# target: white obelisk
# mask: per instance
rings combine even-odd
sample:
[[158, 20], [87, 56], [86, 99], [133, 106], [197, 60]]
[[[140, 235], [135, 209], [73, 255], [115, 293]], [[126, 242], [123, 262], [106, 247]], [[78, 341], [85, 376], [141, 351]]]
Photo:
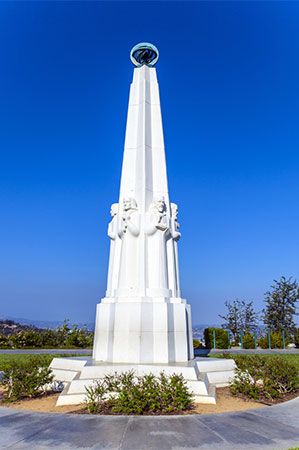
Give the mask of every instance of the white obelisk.
[[130, 92], [119, 200], [118, 204], [114, 203], [111, 208], [111, 221], [108, 227], [108, 235], [111, 241], [106, 295], [97, 306], [93, 359], [97, 361], [117, 363], [158, 363], [185, 362], [193, 358], [192, 332], [190, 307], [182, 297], [180, 290], [177, 246], [180, 235], [177, 217], [177, 205], [169, 201], [159, 90], [155, 68], [148, 57], [154, 54], [158, 59], [158, 53], [155, 47], [150, 44], [140, 44], [136, 49], [137, 60]]

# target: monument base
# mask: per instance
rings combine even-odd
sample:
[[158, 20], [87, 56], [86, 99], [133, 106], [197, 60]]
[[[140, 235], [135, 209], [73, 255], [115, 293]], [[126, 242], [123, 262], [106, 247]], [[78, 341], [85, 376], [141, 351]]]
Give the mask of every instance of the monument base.
[[93, 358], [96, 362], [104, 362], [108, 364], [126, 363], [129, 361], [134, 364], [162, 364], [184, 362], [194, 359], [193, 349], [191, 315], [190, 307], [184, 299], [179, 298], [141, 297], [123, 298], [116, 300], [105, 297], [97, 306]]
[[54, 358], [50, 366], [54, 375], [54, 380], [59, 381], [64, 383], [64, 388], [57, 401], [56, 406], [82, 404], [86, 399], [86, 387], [93, 385], [96, 380], [102, 379], [105, 375], [124, 372], [132, 370], [138, 375], [142, 375], [150, 373], [158, 375], [162, 372], [168, 375], [175, 374], [182, 374], [186, 381], [188, 387], [193, 394], [194, 402], [216, 404], [216, 387], [222, 387], [227, 386], [234, 375], [235, 363], [232, 359], [206, 358], [199, 358], [183, 363], [153, 364], [123, 364], [119, 363], [115, 364], [96, 362], [91, 358], [81, 357], [73, 358]]

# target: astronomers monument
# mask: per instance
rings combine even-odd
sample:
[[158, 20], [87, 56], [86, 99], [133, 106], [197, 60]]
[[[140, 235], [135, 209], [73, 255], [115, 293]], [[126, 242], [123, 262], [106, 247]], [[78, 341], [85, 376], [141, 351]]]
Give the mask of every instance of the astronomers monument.
[[142, 44], [132, 49], [131, 58], [135, 66], [130, 92], [119, 199], [118, 203], [111, 206], [111, 221], [108, 227], [108, 235], [111, 241], [106, 297], [99, 303], [97, 309], [93, 358], [97, 361], [132, 363], [162, 363], [187, 361], [193, 358], [191, 315], [190, 306], [181, 298], [178, 262], [178, 241], [180, 237], [177, 205], [169, 201], [163, 133], [158, 82], [154, 65], [158, 58], [158, 51], [153, 45]]
[[190, 307], [181, 296], [178, 259], [178, 242], [181, 235], [178, 220], [178, 207], [169, 198], [159, 91], [155, 66], [158, 59], [158, 50], [152, 44], [142, 43], [134, 47], [131, 52], [131, 59], [135, 66], [130, 92], [122, 170], [118, 203], [113, 203], [111, 207], [111, 219], [107, 229], [110, 240], [110, 253], [106, 295], [97, 306], [93, 354], [92, 358], [81, 359], [71, 358], [57, 358], [52, 361], [51, 366], [56, 379], [65, 382], [65, 387], [58, 400], [57, 405], [81, 403], [85, 397], [85, 387], [106, 374], [133, 369], [137, 374], [150, 373], [159, 374], [162, 370], [167, 373], [182, 373], [198, 402], [215, 403], [215, 385], [225, 385], [232, 373], [234, 361], [205, 358], [195, 362], [193, 352], [191, 312]]

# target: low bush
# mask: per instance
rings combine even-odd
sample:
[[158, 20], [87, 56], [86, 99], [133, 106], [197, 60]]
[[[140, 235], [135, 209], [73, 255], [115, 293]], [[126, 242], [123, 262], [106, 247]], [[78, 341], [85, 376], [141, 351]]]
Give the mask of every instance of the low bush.
[[243, 342], [243, 348], [246, 349], [254, 349], [255, 347], [255, 340], [253, 334], [249, 333], [245, 333], [247, 334], [244, 334], [242, 342]]
[[133, 371], [107, 376], [102, 380], [96, 381], [94, 386], [86, 387], [87, 403], [87, 408], [90, 413], [101, 413], [111, 411], [112, 413], [129, 414], [139, 414], [137, 415], [156, 413], [173, 413], [183, 411], [191, 408], [192, 404], [192, 395], [187, 388], [186, 383], [182, 375], [175, 374], [168, 376], [162, 372], [157, 378], [154, 374], [149, 374], [142, 376], [136, 376]]
[[27, 397], [34, 397], [44, 392], [45, 386], [53, 381], [53, 376], [50, 369], [48, 367], [48, 359], [39, 356], [29, 359], [31, 360], [11, 361], [3, 365], [2, 369], [3, 371], [0, 383], [4, 388], [4, 401], [15, 401]]
[[215, 333], [216, 349], [228, 349], [229, 347], [229, 336], [227, 331], [221, 328], [206, 328], [204, 331], [204, 336], [205, 344], [206, 348], [210, 348], [208, 349], [214, 348], [214, 331]]
[[280, 398], [287, 394], [295, 391], [298, 387], [298, 372], [296, 366], [288, 361], [277, 356], [247, 355], [239, 356], [235, 359], [237, 366], [235, 377], [231, 383], [230, 387], [232, 394], [241, 394], [249, 398], [257, 400]]
[[299, 328], [297, 328], [295, 332], [294, 338], [294, 342], [296, 346], [296, 348], [299, 348]]

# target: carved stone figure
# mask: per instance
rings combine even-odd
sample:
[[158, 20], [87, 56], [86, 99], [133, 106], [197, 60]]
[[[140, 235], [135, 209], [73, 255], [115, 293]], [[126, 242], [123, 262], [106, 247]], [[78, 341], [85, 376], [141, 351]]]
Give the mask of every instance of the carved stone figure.
[[118, 226], [118, 235], [121, 240], [120, 265], [118, 285], [118, 295], [134, 295], [136, 288], [138, 285], [139, 276], [138, 265], [138, 237], [140, 233], [140, 216], [137, 205], [136, 200], [132, 198], [127, 198], [123, 200], [123, 211], [122, 215], [119, 219]]
[[168, 282], [167, 259], [166, 242], [169, 237], [169, 219], [166, 213], [166, 205], [163, 197], [153, 201], [149, 208], [147, 215], [146, 227], [147, 241], [147, 254], [148, 268], [147, 272], [148, 284], [148, 288], [161, 291], [161, 296], [163, 296], [162, 290], [168, 290]]
[[120, 240], [118, 234], [118, 218], [117, 216], [119, 207], [118, 203], [112, 203], [110, 211], [111, 216], [111, 220], [108, 225], [108, 229], [107, 233], [110, 239], [110, 245], [109, 266], [107, 284], [106, 297], [113, 297], [115, 289], [117, 288], [117, 284], [119, 269], [120, 245]]
[[174, 263], [174, 277], [173, 281], [174, 285], [173, 288], [173, 295], [177, 297], [181, 297], [180, 288], [180, 279], [179, 275], [178, 256], [178, 241], [182, 235], [179, 231], [180, 225], [177, 220], [178, 212], [178, 207], [175, 203], [171, 203], [171, 231], [173, 250], [174, 255], [173, 259]]

